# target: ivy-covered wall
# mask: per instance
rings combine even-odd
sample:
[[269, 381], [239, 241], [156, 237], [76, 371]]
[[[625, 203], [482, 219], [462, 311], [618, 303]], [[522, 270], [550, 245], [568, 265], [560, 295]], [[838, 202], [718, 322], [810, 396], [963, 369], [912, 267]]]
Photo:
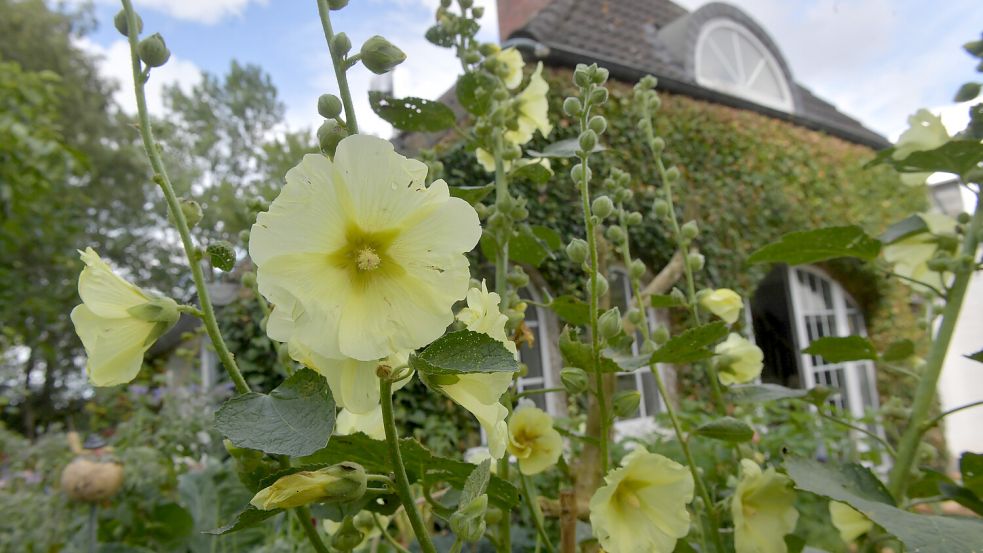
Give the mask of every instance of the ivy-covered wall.
[[[882, 166], [867, 170], [861, 166], [875, 154], [868, 148], [753, 112], [735, 109], [665, 92], [656, 131], [667, 140], [668, 159], [683, 172], [676, 205], [687, 219], [698, 219], [701, 229], [700, 248], [708, 260], [701, 277], [707, 286], [732, 288], [748, 297], [770, 268], [746, 264], [749, 253], [790, 231], [857, 223], [875, 237], [891, 223], [927, 207], [923, 189], [902, 186], [893, 170]], [[591, 158], [597, 184], [613, 166], [631, 173], [637, 209], [647, 214], [656, 195], [657, 172], [637, 133], [636, 124], [630, 113], [631, 84], [610, 82], [611, 98], [602, 113], [609, 119], [609, 130], [603, 137], [607, 150]], [[846, 261], [823, 266], [863, 305], [872, 338], [881, 348], [899, 337], [910, 337], [917, 324], [907, 288], [857, 264]], [[513, 183], [529, 200], [530, 221], [552, 227], [566, 238], [584, 235], [577, 191], [568, 176], [571, 160], [551, 160], [555, 175], [547, 184]], [[474, 186], [492, 180], [474, 161], [469, 145], [450, 135], [437, 148], [445, 166], [445, 178], [451, 186]], [[571, 70], [553, 68], [544, 72], [551, 86], [550, 110], [555, 129], [548, 141], [538, 138], [527, 146], [536, 151], [551, 142], [576, 136], [575, 122], [562, 114], [562, 99], [573, 92]], [[664, 266], [674, 251], [665, 228], [649, 216], [644, 224], [633, 229], [631, 247], [655, 273]], [[554, 294], [574, 292], [582, 273], [570, 265], [560, 251], [556, 259], [546, 261], [540, 269]], [[879, 385], [882, 396], [908, 393], [882, 370]]]

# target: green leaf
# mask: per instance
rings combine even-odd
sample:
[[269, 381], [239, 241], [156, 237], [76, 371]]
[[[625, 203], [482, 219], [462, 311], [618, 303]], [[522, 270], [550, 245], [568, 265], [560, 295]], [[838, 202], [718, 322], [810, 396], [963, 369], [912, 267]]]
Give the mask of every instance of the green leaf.
[[808, 390], [788, 388], [780, 385], [766, 383], [764, 384], [752, 384], [731, 386], [728, 391], [733, 402], [739, 404], [749, 404], [788, 399], [802, 399], [807, 395]]
[[887, 228], [878, 239], [884, 244], [890, 244], [907, 237], [924, 232], [928, 230], [928, 226], [922, 217], [918, 215], [911, 215]]
[[[636, 356], [609, 348], [602, 351], [602, 359], [609, 359], [618, 365], [621, 370], [626, 372], [630, 372], [651, 366], [650, 356], [646, 355], [642, 355]], [[627, 340], [632, 340], [629, 336]]]
[[437, 46], [448, 48], [454, 46], [455, 42], [455, 34], [450, 32], [442, 25], [436, 24], [427, 29], [424, 36], [428, 41]]
[[580, 299], [570, 295], [564, 295], [553, 299], [549, 304], [548, 307], [553, 310], [560, 319], [570, 324], [581, 326], [587, 326], [590, 322], [590, 308], [588, 304]]
[[[566, 327], [561, 333], [559, 340], [559, 348], [566, 366], [579, 368], [589, 373], [593, 373], [593, 355], [591, 345], [583, 343], [577, 338], [571, 335], [570, 328]], [[612, 360], [602, 355], [600, 357], [600, 371], [607, 373], [613, 373], [620, 372], [621, 368]]]
[[979, 96], [981, 89], [981, 83], [969, 82], [962, 84], [954, 97], [954, 102], [964, 102], [972, 100]]
[[903, 339], [891, 343], [880, 356], [885, 362], [896, 362], [905, 360], [911, 357], [914, 353], [915, 349], [914, 342], [909, 339]]
[[807, 543], [805, 539], [795, 534], [788, 534], [783, 537], [787, 547], [787, 553], [802, 553]]
[[534, 184], [543, 184], [549, 181], [554, 173], [542, 163], [533, 162], [515, 166], [509, 173], [510, 179], [515, 180], [529, 181]]
[[232, 270], [235, 264], [236, 258], [234, 247], [227, 241], [222, 240], [210, 243], [207, 247], [206, 252], [209, 256], [210, 261], [213, 266], [223, 271], [228, 271]]
[[964, 356], [972, 360], [983, 363], [983, 350], [981, 350], [973, 354], [968, 355]]
[[[537, 267], [548, 258], [552, 256], [552, 252], [562, 247], [562, 242], [558, 233], [548, 227], [523, 225], [511, 238], [509, 242], [509, 259], [515, 262]], [[498, 248], [498, 243], [496, 239], [491, 233], [486, 232], [481, 236], [480, 245], [483, 254], [490, 259], [494, 259]]]
[[470, 113], [476, 116], [483, 115], [487, 113], [492, 101], [491, 96], [496, 87], [495, 78], [484, 72], [473, 72], [462, 75], [458, 80], [456, 90], [456, 96], [461, 105]]
[[962, 482], [962, 485], [967, 488], [979, 497], [983, 497], [983, 454], [967, 452], [960, 457], [959, 464]]
[[913, 152], [903, 160], [894, 162], [895, 168], [901, 172], [947, 172], [962, 175], [974, 168], [983, 160], [983, 144], [974, 140], [951, 140], [938, 148], [931, 150]]
[[791, 457], [785, 460], [785, 467], [797, 488], [850, 505], [903, 542], [908, 551], [922, 553], [980, 553], [983, 549], [983, 524], [977, 520], [915, 514], [899, 509], [893, 505], [894, 501], [881, 482], [865, 467], [855, 464], [835, 466], [820, 463], [811, 459]]
[[[559, 141], [549, 145], [541, 151], [527, 150], [527, 154], [532, 157], [549, 158], [568, 158], [577, 157], [577, 153], [580, 149], [578, 139], [572, 138]], [[591, 152], [593, 153], [602, 151], [605, 149], [598, 143]]]
[[473, 469], [465, 482], [458, 505], [465, 506], [485, 492], [490, 480], [490, 475], [491, 459], [486, 459]]
[[215, 422], [217, 429], [237, 446], [279, 455], [300, 456], [307, 455], [324, 447], [331, 436], [334, 426], [336, 407], [325, 379], [311, 369], [302, 369], [287, 379], [268, 395], [252, 392], [234, 397], [224, 403], [216, 413]]
[[748, 263], [786, 263], [792, 265], [808, 264], [840, 257], [854, 257], [866, 260], [875, 260], [880, 250], [881, 242], [867, 235], [859, 226], [842, 226], [795, 232], [784, 235], [779, 241], [765, 246], [752, 253], [748, 259]]
[[722, 320], [692, 328], [672, 338], [652, 354], [649, 364], [662, 363], [687, 363], [711, 357], [715, 354], [706, 348], [727, 336], [728, 330], [727, 326]]
[[448, 187], [450, 196], [459, 198], [464, 200], [473, 206], [479, 203], [493, 191], [494, 191], [495, 185], [491, 183], [483, 186], [452, 186]]
[[702, 436], [712, 439], [724, 441], [732, 443], [741, 443], [749, 441], [753, 438], [755, 432], [747, 423], [732, 417], [724, 417], [722, 418], [708, 422], [698, 427], [695, 431], [696, 434]]
[[446, 334], [418, 353], [410, 356], [410, 366], [415, 370], [425, 375], [449, 375], [473, 373], [510, 372], [518, 370], [518, 365], [513, 355], [502, 343], [486, 334], [465, 330]]
[[[355, 462], [363, 466], [367, 472], [387, 474], [393, 472], [389, 450], [385, 441], [374, 440], [361, 433], [333, 437], [327, 447], [301, 460], [300, 462], [314, 464], [334, 464], [345, 461]], [[422, 482], [425, 476], [432, 481], [441, 480], [462, 491], [469, 476], [475, 468], [474, 464], [436, 456], [414, 439], [401, 439], [399, 443], [400, 450], [410, 483]], [[518, 503], [518, 491], [511, 483], [491, 474], [487, 488], [490, 502], [503, 509], [509, 509]]]
[[939, 484], [939, 490], [945, 497], [971, 510], [978, 515], [983, 515], [983, 501], [975, 494], [970, 490], [956, 484], [943, 482]]
[[654, 294], [650, 296], [650, 303], [653, 308], [667, 308], [683, 306], [684, 302], [677, 297], [669, 294]]
[[222, 535], [253, 527], [270, 518], [282, 512], [282, 509], [266, 510], [259, 510], [251, 505], [246, 507], [243, 511], [239, 512], [231, 522], [219, 528], [204, 531], [205, 534], [218, 535]]
[[369, 91], [369, 100], [371, 108], [379, 117], [388, 122], [398, 129], [407, 131], [430, 132], [440, 131], [454, 126], [456, 119], [453, 111], [447, 106], [440, 102], [413, 97], [395, 99], [380, 91]]
[[860, 336], [834, 337], [828, 336], [813, 341], [807, 348], [803, 349], [803, 353], [820, 356], [830, 363], [837, 363], [860, 360], [878, 360], [878, 355], [873, 345], [867, 338]]
[[194, 520], [189, 512], [175, 502], [155, 505], [150, 517], [152, 523], [147, 525], [146, 533], [156, 541], [166, 545], [177, 545], [192, 534], [195, 524]]

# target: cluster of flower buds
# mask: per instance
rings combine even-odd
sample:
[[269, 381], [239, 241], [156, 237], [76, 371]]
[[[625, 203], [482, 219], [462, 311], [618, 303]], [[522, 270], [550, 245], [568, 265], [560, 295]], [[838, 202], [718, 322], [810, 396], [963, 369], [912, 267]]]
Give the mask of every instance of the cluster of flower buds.
[[[154, 68], [162, 66], [169, 60], [171, 54], [163, 38], [158, 32], [138, 42], [137, 52], [141, 61], [149, 68]], [[114, 18], [114, 26], [121, 34], [128, 37], [130, 32], [127, 14], [125, 10], [120, 10]], [[143, 24], [142, 19], [139, 15], [134, 13], [134, 18], [136, 22], [135, 35], [139, 36], [143, 29]]]

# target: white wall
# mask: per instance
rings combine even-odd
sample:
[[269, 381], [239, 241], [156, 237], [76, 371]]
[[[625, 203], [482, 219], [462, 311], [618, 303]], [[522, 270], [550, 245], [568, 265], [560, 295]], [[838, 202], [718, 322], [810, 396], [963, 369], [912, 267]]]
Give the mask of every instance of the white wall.
[[[983, 349], [983, 273], [977, 272], [972, 279], [943, 368], [939, 389], [943, 411], [983, 399], [983, 364], [964, 357]], [[945, 435], [948, 448], [955, 461], [964, 451], [983, 452], [983, 405], [955, 413], [945, 419]]]

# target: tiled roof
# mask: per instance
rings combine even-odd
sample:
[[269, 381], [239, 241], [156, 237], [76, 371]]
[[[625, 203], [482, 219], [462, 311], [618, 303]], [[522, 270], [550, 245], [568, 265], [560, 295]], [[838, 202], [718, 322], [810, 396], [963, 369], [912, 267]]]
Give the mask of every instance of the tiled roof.
[[[525, 26], [512, 33], [511, 38], [530, 38], [548, 47], [551, 53], [545, 58], [548, 63], [569, 65], [579, 62], [595, 62], [610, 69], [614, 77], [626, 80], [635, 80], [646, 74], [656, 74], [665, 89], [739, 107], [758, 111], [875, 148], [886, 147], [888, 143], [884, 138], [838, 110], [797, 83], [790, 83], [796, 100], [793, 112], [787, 113], [765, 107], [750, 101], [707, 89], [696, 84], [691, 60], [681, 59], [679, 44], [681, 33], [677, 32], [687, 17], [709, 13], [736, 17], [774, 51], [778, 49], [760, 26], [738, 9], [725, 4], [711, 4], [692, 13], [669, 0], [554, 0], [529, 20]], [[772, 52], [781, 60], [781, 52]], [[671, 25], [671, 32], [662, 32]]]

